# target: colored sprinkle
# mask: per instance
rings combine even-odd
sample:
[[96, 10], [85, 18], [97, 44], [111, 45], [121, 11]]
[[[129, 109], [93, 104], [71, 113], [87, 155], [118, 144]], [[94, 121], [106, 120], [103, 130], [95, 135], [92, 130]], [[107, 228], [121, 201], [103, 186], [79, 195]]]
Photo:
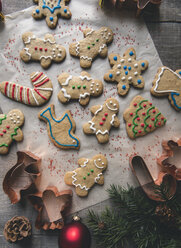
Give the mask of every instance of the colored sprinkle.
[[180, 76], [181, 75], [181, 71], [179, 71]]
[[90, 49], [90, 46], [86, 47], [89, 49]]
[[134, 103], [135, 108], [137, 105], [137, 103]]
[[92, 168], [91, 170], [92, 174], [94, 171]]
[[124, 68], [125, 71], [127, 68], [127, 66], [122, 67]]
[[104, 121], [107, 119], [104, 117], [101, 119]]
[[141, 127], [144, 127], [145, 126], [144, 123], [141, 123]]
[[128, 125], [130, 128], [132, 124], [130, 123], [128, 123]]
[[41, 51], [44, 49], [41, 47], [38, 49]]
[[96, 42], [100, 41], [98, 40], [100, 39], [96, 39]]
[[134, 115], [132, 114], [134, 113], [130, 113], [130, 116]]
[[123, 85], [122, 88], [124, 90], [126, 90], [126, 85]]
[[33, 48], [36, 50], [37, 50], [37, 47]]
[[109, 74], [109, 78], [113, 78], [113, 74]]
[[86, 180], [86, 177], [84, 175], [83, 179]]
[[143, 68], [145, 65], [144, 61], [141, 65], [142, 65]]
[[79, 89], [82, 87], [79, 85], [76, 87]]
[[144, 104], [143, 107], [146, 107], [146, 104]]
[[139, 78], [137, 81], [138, 84], [141, 84], [141, 80]]
[[64, 13], [67, 13], [67, 9], [64, 9]]
[[151, 118], [152, 121], [156, 120], [154, 119], [156, 118]]
[[145, 115], [147, 113], [143, 112], [142, 115]]
[[0, 136], [3, 136], [3, 133], [0, 133]]
[[161, 122], [158, 122], [158, 125], [161, 125]]
[[156, 110], [153, 110], [152, 113], [156, 113]]
[[50, 21], [53, 21], [53, 17], [50, 17]]
[[95, 46], [95, 43], [92, 43], [92, 46]]
[[47, 50], [49, 49], [45, 48], [45, 52], [47, 52]]
[[4, 128], [3, 133], [6, 133], [6, 130]]
[[108, 113], [103, 114], [107, 117], [108, 115]]
[[129, 54], [131, 56], [135, 55], [134, 54], [132, 50]]
[[72, 86], [72, 89], [75, 89], [75, 86]]
[[39, 12], [39, 9], [36, 9], [36, 13], [39, 14], [40, 10]]
[[152, 103], [148, 103], [150, 104], [151, 107], [152, 105]]
[[117, 61], [117, 56], [114, 56], [113, 60], [114, 58], [114, 61]]
[[86, 85], [83, 85], [83, 89], [86, 89]]
[[5, 127], [8, 129], [11, 127], [8, 125]]
[[149, 128], [152, 128], [152, 126], [153, 125], [149, 124]]
[[128, 70], [131, 70], [131, 67], [128, 67]]
[[98, 123], [101, 125], [103, 125], [103, 122]]
[[125, 75], [128, 75], [128, 71], [127, 72], [126, 70]]
[[142, 133], [142, 131], [140, 130], [137, 132]]
[[90, 173], [87, 173], [88, 176], [90, 176]]
[[137, 120], [140, 121], [140, 118], [138, 116]]

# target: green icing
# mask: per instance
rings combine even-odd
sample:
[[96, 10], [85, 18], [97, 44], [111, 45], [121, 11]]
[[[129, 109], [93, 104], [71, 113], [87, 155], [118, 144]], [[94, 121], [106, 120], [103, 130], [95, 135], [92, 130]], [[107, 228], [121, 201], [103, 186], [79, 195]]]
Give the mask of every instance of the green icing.
[[160, 127], [156, 125], [158, 121], [158, 116], [162, 114], [161, 113], [160, 111], [155, 117], [154, 126], [156, 127]]
[[8, 145], [4, 143], [0, 145], [0, 147], [6, 146], [7, 148], [8, 146]]
[[17, 131], [19, 128], [20, 127], [16, 127], [15, 129], [14, 127], [14, 133], [11, 134], [11, 138], [13, 139], [13, 136], [17, 135]]
[[144, 123], [145, 125], [144, 130], [147, 134], [148, 131], [145, 129], [148, 127], [148, 123], [147, 125], [146, 121], [150, 116], [149, 111], [155, 108], [154, 106], [152, 107], [150, 107], [147, 111], [147, 115], [144, 119]]
[[6, 119], [6, 115], [2, 118], [0, 118], [0, 126], [2, 123], [2, 121]]

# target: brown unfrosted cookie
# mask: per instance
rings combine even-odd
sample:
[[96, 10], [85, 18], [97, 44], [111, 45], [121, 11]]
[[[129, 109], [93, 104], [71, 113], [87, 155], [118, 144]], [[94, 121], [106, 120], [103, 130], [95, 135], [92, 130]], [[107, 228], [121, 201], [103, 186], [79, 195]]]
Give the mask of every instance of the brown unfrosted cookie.
[[65, 56], [66, 56], [66, 52], [65, 48], [61, 45], [57, 44], [56, 43], [54, 36], [50, 34], [46, 34], [44, 38], [45, 39], [36, 38], [34, 34], [30, 32], [25, 32], [22, 36], [23, 41], [25, 45], [25, 48], [20, 52], [20, 56], [21, 58], [24, 62], [35, 61], [40, 61], [41, 66], [45, 69], [49, 67], [53, 61], [57, 63], [59, 63], [64, 60]]
[[130, 88], [130, 85], [132, 85], [136, 88], [140, 89], [144, 87], [144, 80], [142, 76], [141, 75], [142, 72], [147, 69], [148, 65], [148, 61], [146, 60], [141, 60], [137, 61], [136, 58], [136, 52], [134, 48], [130, 48], [125, 51], [122, 58], [119, 54], [110, 54], [109, 57], [109, 61], [112, 68], [112, 69], [107, 72], [104, 76], [104, 80], [108, 82], [115, 82], [117, 83], [117, 87], [118, 93], [119, 95], [123, 96], [127, 94]]
[[17, 109], [12, 109], [7, 115], [5, 114], [0, 114], [0, 154], [4, 154], [8, 153], [9, 147], [12, 142], [15, 141], [19, 142], [23, 140], [23, 133], [21, 129], [20, 128], [24, 123], [24, 115], [21, 111]]
[[64, 180], [67, 185], [71, 185], [75, 186], [76, 190], [76, 194], [82, 197], [84, 197], [88, 195], [88, 191], [93, 187], [95, 183], [102, 185], [104, 184], [104, 177], [102, 171], [106, 170], [108, 162], [107, 161], [106, 157], [101, 154], [97, 154], [99, 155], [96, 155], [90, 159], [85, 158], [81, 158], [78, 160], [78, 164], [81, 168], [78, 168], [73, 171], [67, 172], [65, 175]]
[[58, 95], [59, 100], [63, 103], [67, 103], [68, 102], [72, 99], [79, 100], [79, 103], [84, 106], [88, 104], [91, 96], [98, 96], [102, 94], [103, 90], [103, 84], [100, 80], [94, 79], [90, 76], [90, 74], [84, 71], [82, 72], [81, 72], [80, 76], [74, 76], [70, 75], [67, 73], [62, 73], [58, 78], [59, 84], [60, 84], [62, 88]]
[[83, 31], [84, 37], [84, 39], [79, 42], [74, 43], [70, 44], [69, 49], [70, 54], [76, 57], [80, 57], [80, 66], [83, 68], [87, 68], [91, 67], [94, 58], [99, 55], [102, 57], [106, 57], [108, 52], [107, 44], [111, 43], [113, 39], [113, 33], [111, 29], [107, 27], [103, 27], [98, 30], [94, 31], [93, 29], [88, 28]]
[[46, 22], [49, 27], [53, 29], [54, 28], [57, 26], [58, 18], [60, 16], [66, 19], [70, 19], [72, 14], [71, 13], [68, 6], [66, 6], [66, 2], [67, 3], [71, 0], [34, 0], [34, 2], [38, 4], [38, 7], [35, 8], [32, 13], [33, 18], [37, 19], [41, 19], [44, 17], [46, 17]]
[[164, 66], [159, 68], [157, 73], [153, 82], [153, 86], [151, 89], [151, 94], [158, 97], [167, 96], [167, 94], [170, 101], [172, 106], [177, 110], [181, 110], [181, 69], [174, 72], [174, 71], [167, 67]]
[[141, 96], [136, 96], [131, 102], [129, 108], [125, 110], [123, 116], [126, 123], [126, 129], [129, 137], [132, 139], [136, 138], [140, 136], [143, 136], [149, 133], [154, 131], [156, 129], [163, 126], [166, 122], [166, 118], [162, 115], [158, 108], [154, 107], [152, 103], [145, 99]]
[[119, 109], [119, 104], [117, 100], [113, 98], [110, 98], [105, 101], [103, 105], [99, 105], [93, 106], [91, 107], [91, 111], [94, 116], [91, 121], [88, 122], [83, 125], [83, 130], [85, 134], [95, 134], [97, 139], [99, 143], [105, 143], [109, 141], [109, 132], [112, 126], [118, 128], [120, 124], [120, 122], [117, 116], [115, 115], [118, 113]]

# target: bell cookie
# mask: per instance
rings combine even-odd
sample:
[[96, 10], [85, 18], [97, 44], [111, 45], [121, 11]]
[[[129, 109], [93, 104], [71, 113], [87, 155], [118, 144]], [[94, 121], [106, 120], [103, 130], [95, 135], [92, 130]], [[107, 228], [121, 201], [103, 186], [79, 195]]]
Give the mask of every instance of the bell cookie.
[[84, 106], [88, 104], [91, 96], [96, 96], [94, 97], [101, 95], [103, 91], [103, 83], [99, 80], [91, 78], [90, 74], [84, 71], [82, 72], [81, 72], [80, 76], [74, 76], [70, 75], [67, 73], [63, 73], [58, 77], [58, 81], [62, 88], [58, 95], [58, 100], [59, 98], [60, 102], [65, 103], [69, 102], [71, 99], [78, 100], [80, 104]]
[[23, 140], [23, 133], [21, 129], [20, 128], [24, 123], [24, 115], [21, 111], [17, 109], [12, 109], [7, 115], [5, 114], [0, 114], [0, 154], [6, 154], [8, 153], [10, 144], [14, 141], [15, 141], [19, 142]]
[[126, 128], [128, 136], [132, 139], [134, 139], [140, 136], [143, 136], [149, 133], [154, 131], [156, 129], [163, 126], [166, 122], [166, 118], [162, 115], [158, 108], [154, 107], [152, 103], [145, 99], [141, 96], [136, 96], [131, 102], [129, 108], [125, 110], [123, 116], [126, 123]]
[[181, 110], [181, 69], [174, 72], [174, 71], [167, 67], [164, 66], [159, 68], [157, 73], [153, 82], [153, 86], [151, 89], [151, 94], [158, 97], [167, 96], [167, 94], [170, 101], [172, 106], [177, 110]]
[[78, 41], [69, 45], [69, 51], [72, 56], [79, 57], [80, 59], [80, 66], [83, 68], [87, 68], [91, 67], [94, 58], [99, 55], [102, 57], [106, 57], [108, 52], [107, 44], [111, 43], [113, 39], [113, 33], [111, 29], [107, 27], [103, 27], [96, 31], [92, 30], [94, 29], [88, 28], [84, 30], [83, 29], [84, 39], [79, 42]]
[[102, 172], [107, 168], [108, 163], [106, 157], [101, 154], [97, 154], [99, 155], [96, 155], [90, 159], [85, 158], [81, 158], [78, 160], [78, 164], [81, 168], [78, 168], [73, 171], [67, 172], [64, 177], [64, 180], [67, 185], [71, 185], [75, 186], [75, 190], [77, 195], [83, 197], [87, 196], [89, 192], [88, 191], [93, 187], [95, 183], [102, 185], [104, 184], [104, 177]]
[[66, 3], [69, 3], [70, 0], [35, 0], [33, 1], [39, 5], [33, 10], [32, 15], [34, 19], [41, 19], [45, 17], [46, 17], [46, 22], [48, 26], [48, 27], [53, 29], [56, 28], [58, 20], [58, 17], [61, 16], [61, 17], [66, 19], [70, 19], [72, 15], [70, 10], [68, 6], [66, 6]]
[[51, 65], [52, 61], [59, 63], [63, 61], [66, 55], [66, 51], [64, 47], [62, 45], [56, 44], [56, 42], [54, 36], [50, 34], [45, 34], [44, 39], [36, 38], [34, 34], [30, 32], [27, 32], [22, 35], [22, 39], [25, 45], [25, 49], [21, 50], [20, 55], [21, 59], [25, 62], [34, 61], [40, 61], [41, 66], [45, 69], [46, 69]]
[[80, 147], [80, 142], [78, 138], [74, 135], [74, 133], [76, 126], [75, 122], [73, 119], [69, 110], [65, 111], [60, 118], [57, 119], [55, 115], [54, 105], [50, 104], [50, 105], [40, 111], [38, 116], [40, 120], [47, 122], [47, 127], [48, 135], [53, 144], [59, 148], [66, 149], [79, 149]]
[[130, 48], [126, 50], [122, 57], [118, 54], [113, 54], [113, 53], [108, 56], [110, 64], [112, 68], [112, 69], [107, 72], [104, 76], [104, 80], [108, 82], [115, 83], [113, 82], [117, 83], [117, 87], [118, 93], [121, 96], [125, 96], [128, 92], [130, 88], [130, 85], [132, 85], [136, 88], [140, 89], [144, 88], [144, 80], [142, 76], [141, 75], [142, 72], [147, 69], [148, 65], [148, 61], [144, 60], [136, 61], [136, 52], [134, 48]]
[[105, 101], [103, 105], [99, 105], [93, 106], [91, 107], [91, 111], [94, 116], [91, 121], [88, 122], [83, 125], [83, 130], [85, 134], [95, 134], [97, 139], [99, 143], [105, 143], [109, 141], [109, 132], [112, 126], [116, 128], [118, 128], [120, 124], [120, 122], [117, 116], [115, 115], [118, 113], [119, 109], [119, 104], [117, 100], [113, 98], [110, 98]]
[[52, 94], [53, 90], [53, 86], [51, 81], [44, 73], [40, 72], [34, 72], [30, 74], [30, 79], [33, 86], [33, 88], [31, 88], [24, 86], [11, 82], [5, 81], [1, 83], [0, 84], [0, 91], [6, 96], [11, 99], [24, 104], [32, 106], [38, 106], [42, 105], [47, 102], [50, 98]]

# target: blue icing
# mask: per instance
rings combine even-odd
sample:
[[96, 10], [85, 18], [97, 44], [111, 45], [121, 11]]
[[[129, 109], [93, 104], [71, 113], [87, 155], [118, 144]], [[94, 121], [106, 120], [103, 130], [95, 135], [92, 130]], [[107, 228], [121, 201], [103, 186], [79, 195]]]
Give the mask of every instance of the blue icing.
[[38, 9], [36, 9], [36, 13], [39, 14], [40, 10]]
[[128, 75], [128, 71], [125, 71], [125, 75]]
[[45, 4], [41, 7], [44, 9], [44, 8], [48, 8], [52, 14], [53, 14], [56, 9], [60, 9], [61, 8], [60, 4], [61, 0], [58, 0], [57, 6], [56, 6], [52, 8], [50, 8], [50, 7], [46, 5], [46, 1], [44, 0], [43, 0], [43, 4]]
[[117, 56], [114, 56], [113, 60], [114, 59], [116, 62], [117, 60]]
[[131, 67], [128, 67], [128, 70], [131, 70]]
[[53, 17], [50, 17], [50, 21], [53, 21]]
[[[178, 93], [173, 93], [172, 91], [171, 96], [171, 97], [173, 101], [175, 106], [179, 109], [181, 109], [181, 106], [177, 106], [179, 105], [177, 104], [174, 96], [176, 95], [177, 96], [181, 95]], [[180, 73], [179, 72], [179, 74], [180, 74]]]
[[180, 76], [181, 75], [181, 71], [179, 71]]
[[123, 85], [122, 88], [124, 90], [126, 90], [126, 85]]
[[141, 65], [142, 65], [143, 68], [145, 65], [144, 61]]
[[113, 74], [109, 74], [109, 78], [113, 78]]
[[139, 79], [137, 80], [138, 84], [141, 84], [141, 80]]
[[64, 13], [67, 13], [67, 9], [64, 9]]
[[122, 67], [124, 68], [125, 71], [127, 68], [127, 66]]
[[132, 50], [129, 54], [131, 56], [135, 55], [134, 54]]

